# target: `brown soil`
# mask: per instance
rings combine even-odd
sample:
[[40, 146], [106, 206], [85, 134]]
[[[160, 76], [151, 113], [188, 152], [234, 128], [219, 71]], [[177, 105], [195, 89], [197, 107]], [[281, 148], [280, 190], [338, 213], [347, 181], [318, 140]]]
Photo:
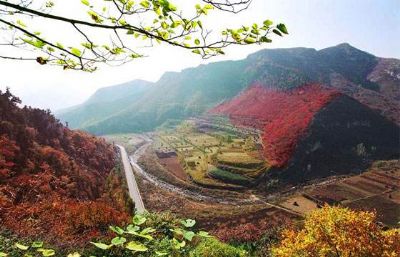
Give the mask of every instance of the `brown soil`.
[[158, 160], [160, 164], [164, 166], [167, 170], [180, 179], [185, 180], [183, 181], [188, 181], [188, 177], [186, 173], [183, 169], [177, 157], [175, 156], [173, 157], [163, 158], [159, 158]]

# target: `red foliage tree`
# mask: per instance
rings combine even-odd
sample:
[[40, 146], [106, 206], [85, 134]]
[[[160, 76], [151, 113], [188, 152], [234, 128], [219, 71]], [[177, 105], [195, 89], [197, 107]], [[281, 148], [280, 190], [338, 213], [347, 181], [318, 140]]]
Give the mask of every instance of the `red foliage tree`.
[[11, 170], [15, 164], [13, 160], [16, 154], [19, 150], [19, 148], [15, 143], [15, 141], [11, 141], [6, 135], [1, 135], [0, 138], [0, 179], [4, 179], [11, 175]]
[[253, 86], [231, 101], [221, 104], [210, 111], [211, 113], [228, 115], [234, 124], [246, 126], [252, 126], [263, 130], [263, 140], [265, 155], [271, 165], [278, 167], [284, 166], [293, 154], [298, 141], [306, 131], [316, 113], [333, 99], [341, 94], [334, 90], [325, 88], [320, 85], [310, 84], [295, 89], [286, 91], [266, 88], [260, 85]]

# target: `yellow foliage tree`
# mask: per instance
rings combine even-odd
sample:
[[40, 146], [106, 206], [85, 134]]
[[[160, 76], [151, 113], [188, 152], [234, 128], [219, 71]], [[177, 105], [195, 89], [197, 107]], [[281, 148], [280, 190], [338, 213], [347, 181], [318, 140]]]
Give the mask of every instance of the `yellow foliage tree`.
[[400, 229], [391, 229], [384, 232], [376, 223], [376, 214], [372, 212], [358, 211], [354, 211], [347, 208], [325, 206], [309, 214], [305, 219], [304, 228], [297, 230], [287, 229], [282, 232], [282, 239], [277, 245], [272, 248], [272, 252], [273, 256], [282, 257], [301, 257], [305, 256], [310, 257], [329, 257], [333, 256], [342, 257], [400, 257]]

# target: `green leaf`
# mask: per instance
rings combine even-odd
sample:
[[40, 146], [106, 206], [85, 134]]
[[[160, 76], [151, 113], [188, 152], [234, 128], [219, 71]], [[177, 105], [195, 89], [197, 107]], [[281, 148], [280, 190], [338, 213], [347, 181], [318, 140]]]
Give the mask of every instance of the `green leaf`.
[[201, 237], [209, 238], [213, 236], [209, 235], [209, 233], [204, 231], [199, 231], [197, 235]]
[[224, 55], [226, 53], [221, 49], [219, 48], [215, 50], [217, 53]]
[[38, 48], [42, 49], [45, 44], [43, 41], [39, 40], [34, 40], [36, 41], [32, 41], [32, 45]]
[[281, 32], [279, 30], [275, 29], [273, 29], [273, 33], [278, 34], [276, 35], [282, 36]]
[[142, 55], [136, 54], [132, 54], [129, 56], [133, 59], [134, 59], [142, 57]]
[[112, 245], [108, 245], [103, 243], [98, 243], [92, 242], [90, 243], [96, 246], [96, 247], [102, 249], [102, 250], [106, 250], [112, 247]]
[[3, 252], [0, 252], [0, 257], [5, 257], [9, 255]]
[[133, 233], [128, 233], [142, 238], [148, 239], [146, 240], [152, 241], [154, 239], [151, 235], [143, 234], [135, 232], [131, 232]]
[[122, 237], [116, 237], [112, 239], [111, 242], [114, 246], [115, 244], [115, 246], [124, 244], [126, 242], [126, 238]]
[[145, 219], [147, 218], [139, 214], [136, 214], [133, 218], [133, 220], [132, 220], [135, 225], [140, 225], [146, 222], [147, 219]]
[[272, 40], [267, 38], [268, 37], [264, 36], [260, 38], [260, 40], [261, 42], [270, 43], [272, 42]]
[[39, 248], [43, 247], [43, 242], [41, 241], [37, 241], [33, 242], [31, 246], [34, 248]]
[[185, 231], [183, 235], [186, 240], [191, 241], [192, 241], [192, 240], [195, 235], [195, 233], [191, 231]]
[[256, 41], [254, 38], [248, 37], [244, 39], [244, 42], [248, 44], [252, 44], [257, 42]]
[[204, 7], [204, 9], [210, 10], [215, 8], [214, 7], [214, 6], [210, 4], [206, 4]]
[[126, 249], [139, 252], [144, 252], [148, 250], [148, 248], [144, 245], [138, 242], [132, 241], [128, 243], [125, 247]]
[[71, 53], [79, 57], [80, 57], [82, 53], [81, 52], [79, 49], [72, 47], [71, 49]]
[[200, 40], [199, 39], [195, 39], [194, 42], [197, 46], [198, 45], [200, 44]]
[[81, 0], [81, 3], [87, 6], [91, 5], [90, 4], [88, 0]]
[[64, 46], [60, 43], [58, 42], [56, 43], [57, 47], [58, 47], [62, 49], [64, 49]]
[[172, 243], [173, 243], [173, 247], [176, 249], [180, 249], [184, 247], [186, 245], [186, 241], [183, 240], [182, 242], [179, 242], [177, 239], [173, 238]]
[[15, 245], [18, 249], [23, 250], [24, 250], [24, 251], [29, 249], [29, 246], [27, 246], [17, 243], [15, 243]]
[[196, 223], [196, 221], [191, 219], [187, 219], [183, 221], [181, 221], [181, 224], [188, 228], [193, 227]]
[[152, 233], [156, 231], [156, 229], [149, 227], [144, 229], [139, 233], [143, 235], [146, 234]]
[[166, 22], [162, 22], [161, 25], [163, 29], [167, 29], [169, 26]]
[[95, 12], [91, 10], [90, 10], [87, 12], [92, 19], [93, 20], [97, 23], [101, 23], [103, 22], [103, 18], [102, 20], [101, 17]]
[[143, 1], [139, 4], [145, 8], [149, 8], [150, 6], [150, 5], [149, 1], [145, 0]]
[[67, 257], [81, 257], [81, 255], [77, 252], [73, 252], [75, 253], [68, 254]]
[[17, 20], [17, 24], [24, 28], [28, 27], [20, 20]]
[[133, 7], [134, 3], [134, 1], [130, 0], [128, 0], [127, 5], [126, 3], [126, 8], [128, 11]]
[[43, 256], [44, 256], [46, 257], [55, 255], [55, 251], [52, 249], [43, 249], [43, 251], [41, 251]]
[[201, 53], [199, 49], [196, 49], [192, 51], [193, 53], [198, 54], [200, 55]]
[[281, 23], [277, 25], [277, 27], [279, 30], [281, 32], [285, 34], [289, 34], [288, 33], [286, 26], [283, 24]]
[[171, 11], [177, 11], [177, 7], [171, 3], [168, 3], [168, 9]]
[[155, 251], [155, 254], [158, 256], [166, 256], [170, 254], [167, 252]]
[[131, 224], [129, 225], [128, 225], [126, 229], [127, 231], [127, 233], [131, 233], [136, 232], [140, 230], [140, 227], [139, 226], [135, 226]]
[[124, 230], [121, 228], [117, 226], [109, 226], [110, 230], [111, 230], [116, 233], [116, 234], [121, 235], [124, 233]]
[[268, 27], [272, 25], [274, 23], [270, 20], [266, 20], [262, 23], [267, 27]]

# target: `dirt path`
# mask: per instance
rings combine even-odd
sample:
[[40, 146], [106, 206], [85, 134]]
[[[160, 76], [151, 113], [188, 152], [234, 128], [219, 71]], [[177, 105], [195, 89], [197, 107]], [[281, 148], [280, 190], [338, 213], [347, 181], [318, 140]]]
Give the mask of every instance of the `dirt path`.
[[129, 194], [131, 198], [134, 202], [135, 204], [135, 208], [138, 213], [142, 213], [145, 212], [145, 208], [143, 202], [139, 189], [137, 185], [133, 171], [129, 161], [128, 155], [124, 147], [120, 145], [116, 145], [119, 147], [121, 154], [122, 161], [128, 186]]

